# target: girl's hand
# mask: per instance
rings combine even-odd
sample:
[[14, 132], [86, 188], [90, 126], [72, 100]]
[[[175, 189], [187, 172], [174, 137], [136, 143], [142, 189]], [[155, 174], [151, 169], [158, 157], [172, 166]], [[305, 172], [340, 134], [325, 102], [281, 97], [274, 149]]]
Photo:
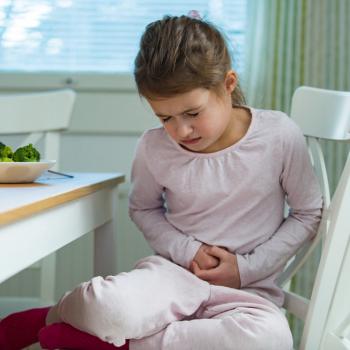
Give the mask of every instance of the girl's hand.
[[214, 256], [210, 255], [207, 251], [212, 247], [206, 244], [202, 244], [196, 254], [192, 262], [195, 261], [200, 269], [205, 270], [210, 269], [216, 267], [219, 263], [219, 259]]
[[211, 284], [225, 286], [237, 289], [239, 289], [241, 284], [239, 271], [237, 261], [236, 255], [233, 254], [222, 248], [214, 246], [207, 249], [207, 253], [214, 257], [220, 260], [218, 266], [210, 269], [205, 269], [201, 268], [197, 262], [193, 259], [190, 270], [199, 278], [206, 281]]

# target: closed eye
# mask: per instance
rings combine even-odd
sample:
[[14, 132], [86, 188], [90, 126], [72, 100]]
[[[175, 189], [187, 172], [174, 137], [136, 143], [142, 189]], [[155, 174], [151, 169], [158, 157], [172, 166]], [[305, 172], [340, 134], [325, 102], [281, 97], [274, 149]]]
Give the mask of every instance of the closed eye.
[[165, 123], [171, 119], [171, 117], [166, 117], [164, 118], [160, 118], [160, 120], [164, 123]]
[[198, 116], [199, 112], [195, 113], [186, 113], [187, 115], [191, 117], [195, 117]]

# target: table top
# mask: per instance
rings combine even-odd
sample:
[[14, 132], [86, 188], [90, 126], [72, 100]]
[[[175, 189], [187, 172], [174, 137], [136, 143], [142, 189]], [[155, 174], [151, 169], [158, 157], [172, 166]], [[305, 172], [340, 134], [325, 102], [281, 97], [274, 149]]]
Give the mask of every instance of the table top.
[[57, 175], [42, 176], [32, 183], [24, 184], [0, 184], [0, 225], [4, 225], [46, 209], [54, 207], [69, 201], [77, 199], [104, 188], [116, 186], [125, 180], [124, 174], [119, 173], [71, 173], [75, 178], [69, 178]]

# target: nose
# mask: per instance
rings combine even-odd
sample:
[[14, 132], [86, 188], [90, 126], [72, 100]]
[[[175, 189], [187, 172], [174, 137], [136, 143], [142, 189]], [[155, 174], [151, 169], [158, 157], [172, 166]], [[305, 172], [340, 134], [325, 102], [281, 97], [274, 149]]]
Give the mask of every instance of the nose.
[[193, 132], [193, 127], [190, 122], [191, 121], [186, 120], [182, 120], [178, 122], [177, 127], [177, 134], [180, 139], [184, 139], [190, 136]]

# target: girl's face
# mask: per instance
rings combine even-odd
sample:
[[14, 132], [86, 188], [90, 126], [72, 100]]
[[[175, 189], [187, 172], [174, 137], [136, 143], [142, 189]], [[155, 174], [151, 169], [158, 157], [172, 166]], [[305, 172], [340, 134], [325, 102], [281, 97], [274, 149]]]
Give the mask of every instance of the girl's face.
[[226, 79], [223, 93], [219, 97], [216, 92], [202, 88], [198, 88], [183, 94], [178, 94], [171, 97], [153, 99], [148, 101], [151, 107], [160, 120], [169, 136], [179, 144], [190, 151], [205, 153], [215, 152], [232, 145], [235, 137], [234, 127], [234, 115], [231, 103], [231, 92], [235, 85], [236, 81]]

